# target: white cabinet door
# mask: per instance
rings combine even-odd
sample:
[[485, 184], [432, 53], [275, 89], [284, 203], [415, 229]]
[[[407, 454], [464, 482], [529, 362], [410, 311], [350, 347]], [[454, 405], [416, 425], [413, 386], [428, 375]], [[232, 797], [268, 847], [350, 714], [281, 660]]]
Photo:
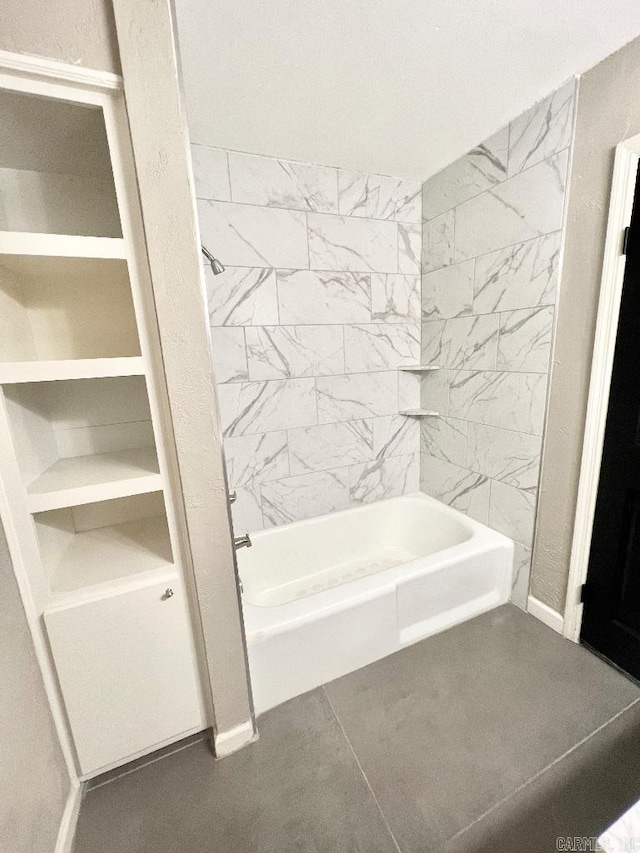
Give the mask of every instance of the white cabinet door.
[[191, 639], [184, 592], [176, 573], [159, 583], [125, 591], [97, 600], [80, 602], [50, 610], [44, 614], [47, 631], [82, 773], [90, 774], [176, 738], [181, 734], [205, 727], [199, 695], [196, 662]]

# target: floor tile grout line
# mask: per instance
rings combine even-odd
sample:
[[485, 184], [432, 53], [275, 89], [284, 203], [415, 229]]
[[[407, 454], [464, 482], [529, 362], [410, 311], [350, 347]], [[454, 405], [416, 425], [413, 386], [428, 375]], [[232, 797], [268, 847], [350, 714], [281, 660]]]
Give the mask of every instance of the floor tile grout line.
[[362, 766], [355, 750], [347, 734], [331, 700], [323, 684], [321, 688], [339, 727], [360, 772], [370, 793], [389, 834], [398, 853], [403, 853], [392, 830], [385, 814]]
[[500, 807], [531, 784], [536, 781], [558, 764], [564, 760], [612, 723], [626, 713], [640, 702], [640, 697], [638, 697], [599, 726], [539, 771], [495, 803], [488, 809], [462, 829], [458, 831], [443, 842], [447, 845], [460, 837], [475, 825], [482, 821]]

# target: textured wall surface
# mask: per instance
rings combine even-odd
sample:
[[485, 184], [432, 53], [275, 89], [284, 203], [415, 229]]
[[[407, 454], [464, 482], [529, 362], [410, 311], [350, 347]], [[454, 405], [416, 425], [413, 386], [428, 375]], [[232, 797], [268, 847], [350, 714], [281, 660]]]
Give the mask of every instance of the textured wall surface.
[[171, 0], [113, 0], [124, 79], [125, 93], [155, 306], [189, 538], [189, 543], [215, 714], [216, 736], [250, 722], [251, 714], [242, 625], [222, 455], [222, 444], [217, 414], [202, 275], [198, 250], [195, 204], [189, 158], [188, 139], [178, 81], [179, 67], [174, 38]]
[[580, 77], [573, 158], [567, 212], [566, 245], [559, 302], [546, 438], [542, 466], [540, 493], [541, 497], [532, 576], [532, 593], [555, 610], [563, 612], [571, 549], [596, 318], [601, 279], [615, 146], [640, 132], [640, 38], [628, 45]]
[[233, 511], [237, 530], [256, 530], [407, 492], [419, 490], [419, 425], [416, 419], [399, 416], [399, 409], [419, 404], [419, 376], [397, 370], [399, 364], [417, 364], [420, 353], [420, 183], [271, 159], [193, 145], [192, 150], [202, 242], [225, 264], [226, 273], [214, 277], [207, 266], [209, 312], [229, 482], [239, 495]]
[[2, 651], [0, 658], [0, 792], [0, 850], [10, 853], [50, 853], [54, 850], [69, 787], [68, 774], [52, 721], [38, 663], [35, 657], [31, 638], [8, 551], [3, 529], [0, 524], [0, 647]]
[[50, 3], [39, 0], [4, 0], [0, 6], [0, 49], [12, 52], [42, 56], [89, 68], [119, 73], [120, 67], [111, 0], [67, 0]]
[[442, 417], [423, 420], [421, 436], [421, 489], [513, 538], [517, 544], [514, 600], [523, 607], [526, 603], [537, 497], [540, 458], [562, 232], [566, 181], [573, 122], [574, 80], [570, 82], [423, 185], [422, 324], [422, 361], [442, 368], [422, 379], [422, 404], [440, 412]]

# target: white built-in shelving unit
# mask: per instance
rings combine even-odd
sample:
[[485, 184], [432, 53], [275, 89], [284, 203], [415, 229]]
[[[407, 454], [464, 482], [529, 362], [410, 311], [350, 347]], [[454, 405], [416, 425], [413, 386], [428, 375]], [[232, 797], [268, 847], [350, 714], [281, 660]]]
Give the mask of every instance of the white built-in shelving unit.
[[71, 771], [87, 778], [206, 727], [208, 710], [199, 673], [190, 588], [185, 573], [184, 534], [152, 297], [130, 155], [122, 95], [113, 84], [110, 91], [0, 71], [0, 495], [2, 518], [56, 720]]

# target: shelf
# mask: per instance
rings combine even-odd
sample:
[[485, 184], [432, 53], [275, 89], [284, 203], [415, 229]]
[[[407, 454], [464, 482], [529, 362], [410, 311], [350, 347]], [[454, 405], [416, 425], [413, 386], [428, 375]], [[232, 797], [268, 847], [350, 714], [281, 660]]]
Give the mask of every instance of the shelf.
[[[127, 264], [122, 258], [61, 257], [42, 255], [1, 254], [0, 259], [0, 365], [4, 364], [21, 376], [22, 363], [41, 362], [76, 362], [80, 360], [130, 358], [140, 356], [141, 352]], [[97, 363], [94, 368], [85, 367], [79, 374], [73, 371], [53, 378], [68, 378], [115, 375], [116, 366], [114, 362], [108, 371]], [[57, 371], [62, 365], [53, 364]], [[45, 367], [44, 379], [49, 378]], [[29, 378], [15, 381], [33, 381]]]
[[0, 93], [0, 113], [3, 122], [0, 162], [0, 230], [15, 232], [113, 237], [121, 237], [120, 219], [103, 109], [96, 104], [84, 104], [4, 89]]
[[0, 254], [62, 257], [123, 259], [127, 258], [125, 242], [122, 238], [99, 237], [8, 231], [0, 231]]
[[400, 415], [410, 417], [438, 417], [440, 416], [439, 412], [425, 409], [421, 408], [417, 408], [413, 409], [406, 409], [399, 412]]
[[127, 522], [74, 534], [70, 543], [52, 574], [50, 582], [52, 594], [66, 593], [109, 581], [117, 580], [141, 573], [169, 567], [173, 565], [172, 551], [166, 517], [155, 517]]
[[59, 459], [27, 487], [29, 510], [34, 513], [71, 506], [161, 490], [163, 486], [158, 464], [155, 448], [144, 448]]
[[145, 374], [143, 357], [135, 357], [61, 360], [45, 361], [28, 361], [0, 363], [0, 384], [16, 384], [67, 380], [135, 376], [141, 376]]
[[441, 369], [439, 366], [427, 365], [422, 365], [403, 365], [399, 367], [400, 370], [414, 372], [427, 372]]

